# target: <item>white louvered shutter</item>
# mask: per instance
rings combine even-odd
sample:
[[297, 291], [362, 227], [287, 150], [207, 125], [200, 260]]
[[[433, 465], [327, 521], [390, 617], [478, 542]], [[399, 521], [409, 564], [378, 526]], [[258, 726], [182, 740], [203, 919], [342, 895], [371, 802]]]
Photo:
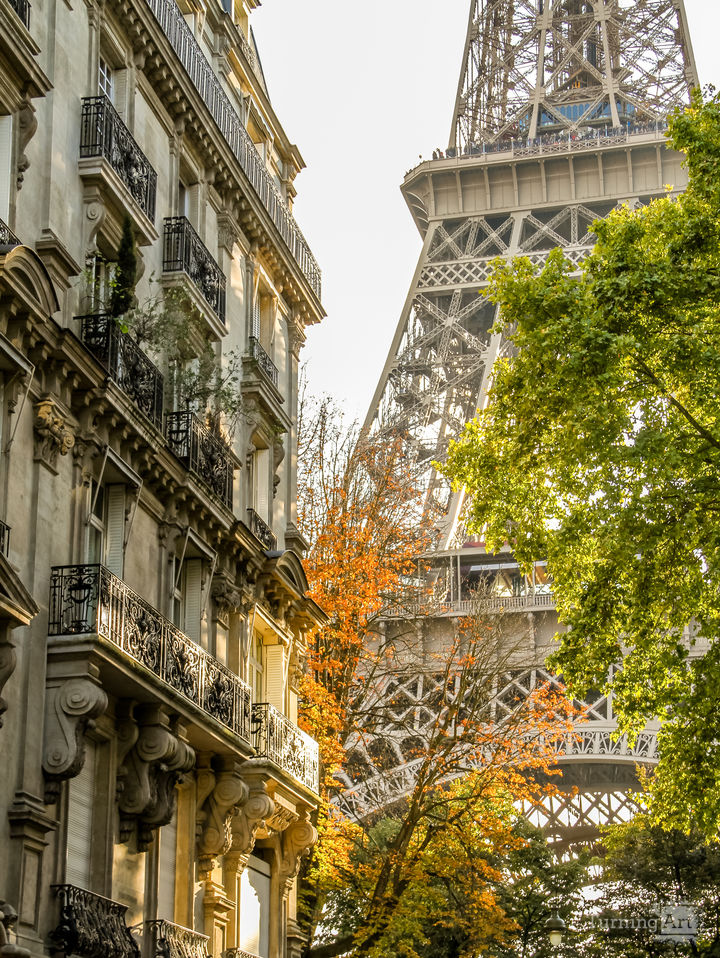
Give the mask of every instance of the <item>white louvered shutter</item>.
[[256, 468], [255, 472], [256, 492], [256, 511], [265, 522], [268, 522], [269, 510], [269, 461], [270, 451], [267, 449], [258, 449], [256, 455]]
[[184, 620], [184, 631], [186, 635], [199, 645], [201, 636], [202, 594], [202, 559], [189, 559], [185, 561]]
[[112, 573], [122, 578], [124, 569], [124, 551], [126, 488], [123, 484], [106, 486], [106, 511], [105, 558], [105, 564]]
[[9, 219], [11, 192], [11, 185], [14, 178], [12, 174], [12, 146], [13, 120], [12, 116], [0, 116], [0, 218], [8, 225]]
[[281, 712], [285, 713], [284, 702], [284, 648], [280, 645], [265, 647], [265, 688], [266, 700]]
[[126, 68], [113, 71], [113, 105], [123, 121], [127, 123], [128, 109], [128, 72]]
[[170, 823], [160, 829], [160, 843], [158, 869], [158, 918], [174, 921], [174, 910], [176, 867], [177, 833], [177, 814]]
[[91, 742], [86, 742], [85, 762], [79, 774], [69, 781], [67, 835], [66, 883], [90, 890], [91, 873], [92, 827], [95, 786], [96, 762], [96, 746]]

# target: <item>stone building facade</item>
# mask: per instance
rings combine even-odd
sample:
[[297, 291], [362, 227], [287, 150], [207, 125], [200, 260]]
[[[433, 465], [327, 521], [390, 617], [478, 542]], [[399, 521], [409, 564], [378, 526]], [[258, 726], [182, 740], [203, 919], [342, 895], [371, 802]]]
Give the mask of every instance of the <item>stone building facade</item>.
[[[319, 269], [291, 211], [301, 156], [282, 129], [270, 103], [249, 19], [256, 0], [22, 0], [0, 0], [0, 706], [0, 946], [17, 954], [179, 958], [228, 955], [293, 958], [303, 945], [296, 924], [296, 877], [303, 856], [316, 839], [318, 746], [295, 725], [306, 636], [323, 614], [309, 598], [300, 558], [305, 544], [295, 525], [296, 408], [299, 354], [308, 326], [322, 319]], [[176, 301], [187, 343], [142, 338], [133, 324], [110, 315], [117, 258], [128, 217], [137, 250], [136, 321], [164, 315], [169, 290], [182, 292]], [[234, 421], [204, 401], [182, 402], [177, 385], [181, 367], [191, 374], [208, 343], [216, 374], [243, 399]]]

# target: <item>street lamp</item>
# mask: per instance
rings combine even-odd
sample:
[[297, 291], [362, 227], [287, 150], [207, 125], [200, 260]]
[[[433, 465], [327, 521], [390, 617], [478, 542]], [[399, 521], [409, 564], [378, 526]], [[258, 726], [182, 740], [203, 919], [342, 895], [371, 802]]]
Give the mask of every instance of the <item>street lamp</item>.
[[562, 943], [563, 937], [567, 929], [566, 924], [559, 914], [556, 908], [551, 917], [544, 923], [544, 928], [548, 936], [553, 947], [557, 947]]

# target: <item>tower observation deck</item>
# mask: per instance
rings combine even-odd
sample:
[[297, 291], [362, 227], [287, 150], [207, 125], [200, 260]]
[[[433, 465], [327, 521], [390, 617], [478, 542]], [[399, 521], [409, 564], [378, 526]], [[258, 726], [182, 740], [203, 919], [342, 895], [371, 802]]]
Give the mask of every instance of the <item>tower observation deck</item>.
[[[423, 241], [420, 257], [365, 424], [372, 434], [404, 437], [425, 479], [425, 508], [438, 528], [437, 559], [456, 569], [449, 614], [461, 615], [468, 607], [462, 568], [474, 554], [476, 567], [492, 562], [480, 543], [469, 542], [462, 520], [463, 494], [453, 492], [431, 464], [445, 458], [449, 443], [484, 403], [493, 364], [506, 346], [493, 331], [497, 310], [485, 295], [494, 259], [522, 255], [541, 265], [552, 248], [561, 247], [570, 260], [579, 265], [594, 245], [593, 223], [621, 204], [639, 205], [687, 185], [681, 156], [666, 145], [665, 133], [669, 112], [687, 102], [698, 81], [683, 0], [472, 0], [448, 146], [407, 173], [401, 188]], [[611, 741], [612, 709], [590, 709], [583, 736], [589, 744], [585, 755], [567, 756], [573, 770], [567, 781], [590, 797], [583, 807], [548, 810], [548, 819], [567, 835], [575, 823], [592, 826], [585, 811], [593, 805], [596, 821], [612, 819], [632, 786], [635, 762], [654, 761], [654, 733], [638, 754]], [[524, 681], [534, 682], [543, 671], [544, 652], [558, 624], [551, 597], [538, 602], [532, 584], [521, 594], [506, 595], [505, 610], [527, 634], [528, 662]], [[382, 787], [397, 792], [406, 774], [399, 747], [396, 782]], [[372, 782], [365, 789], [365, 807], [371, 802]]]

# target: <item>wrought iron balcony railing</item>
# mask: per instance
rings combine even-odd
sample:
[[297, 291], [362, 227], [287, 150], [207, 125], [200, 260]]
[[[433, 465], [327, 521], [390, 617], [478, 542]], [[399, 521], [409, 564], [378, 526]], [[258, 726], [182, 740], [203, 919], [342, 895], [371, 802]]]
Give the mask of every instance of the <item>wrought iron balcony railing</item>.
[[7, 225], [0, 218], [0, 247], [14, 247], [22, 244], [19, 239]]
[[193, 412], [187, 410], [166, 414], [165, 436], [171, 450], [192, 473], [198, 478], [231, 510], [233, 502], [233, 466], [228, 448], [222, 440], [210, 432]]
[[0, 521], [0, 551], [6, 558], [9, 556], [10, 536], [11, 528], [4, 522]]
[[258, 958], [258, 956], [252, 953], [250, 953], [238, 948], [232, 948], [222, 952], [222, 958]]
[[31, 7], [28, 0], [10, 0], [10, 4], [20, 18], [27, 29], [30, 29], [30, 13]]
[[184, 272], [193, 282], [207, 302], [221, 320], [225, 321], [226, 279], [219, 266], [208, 250], [187, 218], [183, 216], [165, 218], [164, 227], [163, 272]]
[[260, 757], [267, 758], [284, 771], [313, 791], [317, 793], [319, 789], [319, 744], [269, 703], [261, 703], [252, 705], [253, 743]]
[[208, 958], [208, 936], [206, 936], [166, 920], [150, 920], [143, 923], [143, 938], [149, 942], [149, 951], [144, 952], [146, 958]]
[[173, 690], [249, 743], [251, 694], [247, 684], [189, 638], [117, 577], [100, 564], [53, 567], [51, 573], [48, 635], [53, 636], [96, 634], [114, 645], [132, 660], [141, 664], [162, 682], [164, 687]]
[[89, 314], [78, 318], [82, 320], [81, 335], [83, 344], [106, 368], [111, 378], [130, 398], [142, 413], [158, 427], [162, 427], [163, 389], [163, 376], [130, 335], [122, 331], [117, 321], [107, 314]]
[[248, 525], [251, 531], [265, 546], [268, 551], [274, 551], [277, 546], [277, 541], [276, 537], [269, 526], [253, 508], [247, 508], [248, 520]]
[[125, 922], [126, 906], [72, 885], [65, 884], [52, 886], [60, 902], [60, 923], [49, 935], [56, 950], [66, 955], [74, 955], [80, 958], [96, 958], [101, 955], [105, 958], [140, 958], [140, 949]]
[[275, 184], [241, 119], [200, 47], [175, 0], [146, 0], [148, 5], [201, 97], [255, 192], [265, 207], [282, 238], [318, 298], [321, 294], [321, 272], [305, 238]]
[[276, 389], [278, 387], [279, 377], [279, 373], [278, 369], [262, 345], [257, 337], [249, 337], [249, 355], [254, 360], [258, 367], [271, 382]]
[[106, 159], [148, 218], [153, 222], [155, 214], [157, 175], [135, 140], [106, 96], [83, 98], [81, 126], [80, 158], [101, 157]]

